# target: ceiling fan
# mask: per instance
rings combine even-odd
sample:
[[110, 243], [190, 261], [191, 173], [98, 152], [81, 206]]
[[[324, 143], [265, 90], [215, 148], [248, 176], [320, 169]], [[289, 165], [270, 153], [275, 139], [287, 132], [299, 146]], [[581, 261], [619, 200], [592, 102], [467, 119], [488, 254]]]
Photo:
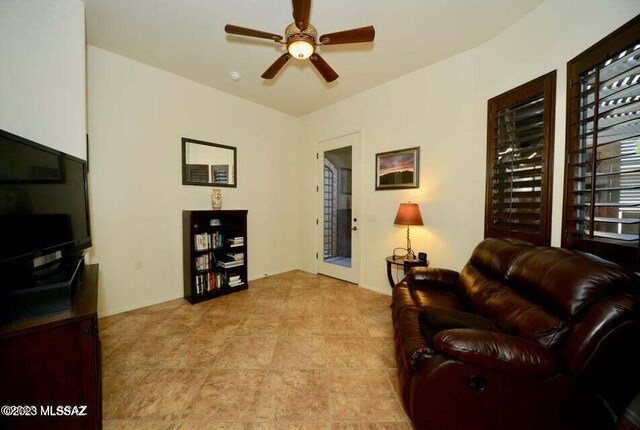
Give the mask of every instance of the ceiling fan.
[[226, 33], [230, 34], [269, 39], [287, 46], [288, 52], [279, 57], [261, 76], [265, 79], [272, 79], [288, 61], [292, 57], [303, 60], [308, 58], [314, 66], [327, 82], [331, 82], [337, 79], [338, 75], [319, 54], [315, 52], [317, 46], [370, 42], [374, 40], [375, 32], [374, 26], [370, 26], [321, 35], [318, 39], [316, 29], [309, 21], [311, 0], [292, 0], [294, 22], [286, 27], [284, 37], [277, 34], [260, 31], [228, 24], [225, 27]]

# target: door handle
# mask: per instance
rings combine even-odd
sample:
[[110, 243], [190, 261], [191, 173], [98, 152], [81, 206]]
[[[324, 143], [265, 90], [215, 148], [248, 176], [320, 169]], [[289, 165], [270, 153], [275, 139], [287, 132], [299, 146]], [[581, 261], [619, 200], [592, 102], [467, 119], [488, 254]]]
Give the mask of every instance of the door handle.
[[353, 232], [354, 231], [358, 231], [356, 230], [358, 229], [357, 226], [356, 226], [352, 227]]

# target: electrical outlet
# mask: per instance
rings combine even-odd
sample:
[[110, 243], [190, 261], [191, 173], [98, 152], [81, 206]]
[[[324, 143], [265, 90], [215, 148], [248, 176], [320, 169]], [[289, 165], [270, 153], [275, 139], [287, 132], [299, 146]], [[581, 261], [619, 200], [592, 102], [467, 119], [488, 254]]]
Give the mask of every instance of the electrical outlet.
[[136, 260], [134, 264], [135, 271], [136, 270], [142, 270], [143, 268], [143, 261], [141, 260]]

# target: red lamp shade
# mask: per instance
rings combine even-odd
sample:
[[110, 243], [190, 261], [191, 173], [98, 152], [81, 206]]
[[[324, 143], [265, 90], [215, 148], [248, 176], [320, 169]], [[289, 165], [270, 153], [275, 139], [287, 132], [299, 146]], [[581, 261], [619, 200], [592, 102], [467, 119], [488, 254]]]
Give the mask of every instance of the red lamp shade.
[[401, 203], [398, 209], [394, 224], [401, 225], [411, 225], [420, 226], [424, 225], [423, 222], [418, 204], [412, 203]]

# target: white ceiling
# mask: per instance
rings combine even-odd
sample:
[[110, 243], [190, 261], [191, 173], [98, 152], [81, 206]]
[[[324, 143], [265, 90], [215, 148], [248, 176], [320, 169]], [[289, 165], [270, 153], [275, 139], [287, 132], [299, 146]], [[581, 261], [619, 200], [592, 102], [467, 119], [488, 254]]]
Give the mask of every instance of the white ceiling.
[[[472, 48], [495, 36], [539, 5], [544, 0], [312, 0], [310, 21], [318, 30], [319, 35], [374, 24], [376, 31], [375, 42], [369, 43], [321, 47], [318, 51], [341, 77], [328, 85], [308, 61], [291, 59], [273, 80], [263, 80], [260, 76], [287, 48], [268, 40], [226, 35], [223, 26], [228, 23], [279, 34], [292, 22], [292, 8], [290, 0], [85, 0], [88, 44], [171, 72], [189, 79], [295, 116], [300, 116]], [[243, 75], [239, 81], [230, 80], [230, 71], [238, 71]]]

